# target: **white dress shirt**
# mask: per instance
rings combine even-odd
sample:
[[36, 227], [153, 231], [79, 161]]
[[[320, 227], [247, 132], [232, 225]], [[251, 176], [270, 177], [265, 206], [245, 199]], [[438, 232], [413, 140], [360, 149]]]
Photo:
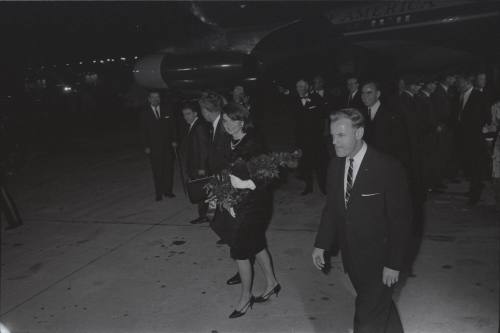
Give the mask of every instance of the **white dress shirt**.
[[471, 93], [473, 89], [473, 87], [470, 87], [469, 89], [462, 94], [462, 102], [461, 109], [463, 110], [465, 106], [466, 105]]
[[198, 119], [198, 118], [197, 116], [189, 126], [188, 134], [189, 133], [190, 133], [191, 130], [194, 125]]
[[[359, 168], [367, 150], [367, 145], [364, 141], [360, 150], [359, 150], [353, 158], [354, 159], [353, 164], [353, 181], [352, 185], [354, 186], [356, 177], [359, 170]], [[347, 179], [350, 161], [349, 162], [350, 157], [346, 157], [345, 163], [344, 182], [344, 198], [345, 196], [347, 185]]]
[[160, 107], [159, 105], [155, 106], [150, 105], [152, 106], [151, 107], [156, 118], [159, 119], [160, 119], [161, 112], [160, 111]]
[[221, 117], [221, 115], [219, 114], [212, 124], [213, 130], [212, 137], [212, 141], [214, 140], [216, 132], [217, 127]]

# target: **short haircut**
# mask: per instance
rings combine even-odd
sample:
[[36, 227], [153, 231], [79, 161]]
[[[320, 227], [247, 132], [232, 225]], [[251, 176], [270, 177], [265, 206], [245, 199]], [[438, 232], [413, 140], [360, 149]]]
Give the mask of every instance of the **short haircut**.
[[370, 84], [374, 86], [377, 91], [381, 91], [380, 86], [380, 85], [377, 81], [373, 80], [368, 80], [364, 82], [363, 81], [362, 87]]
[[230, 102], [224, 106], [222, 113], [228, 116], [231, 120], [236, 121], [244, 121], [243, 132], [247, 132], [248, 129], [253, 127], [250, 117], [250, 113], [248, 109], [244, 106], [240, 104], [232, 102]]
[[193, 111], [194, 113], [199, 114], [200, 108], [199, 104], [192, 101], [187, 101], [189, 102], [185, 102], [182, 104], [181, 111], [185, 109], [189, 109]]
[[356, 75], [352, 73], [348, 73], [345, 78], [346, 82], [347, 81], [351, 79], [355, 79], [359, 84], [359, 79], [358, 75]]
[[201, 97], [199, 101], [198, 102], [200, 106], [200, 107], [205, 109], [211, 113], [218, 113], [222, 112], [223, 99], [222, 98], [219, 94], [212, 92], [207, 92], [206, 96]]
[[475, 75], [473, 73], [467, 72], [461, 72], [456, 75], [457, 79], [463, 78], [467, 82], [472, 84], [473, 83], [475, 79]]
[[351, 120], [353, 128], [358, 128], [365, 127], [365, 118], [364, 116], [358, 109], [354, 108], [344, 108], [332, 112], [330, 115], [330, 122], [332, 123], [341, 119], [347, 119]]
[[159, 94], [157, 95], [161, 96], [160, 91], [156, 90], [152, 90], [148, 91], [148, 97], [152, 95], [153, 94]]

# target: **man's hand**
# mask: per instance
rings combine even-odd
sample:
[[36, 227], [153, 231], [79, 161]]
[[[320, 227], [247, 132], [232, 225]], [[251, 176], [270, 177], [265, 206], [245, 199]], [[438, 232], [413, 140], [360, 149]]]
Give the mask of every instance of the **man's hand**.
[[151, 149], [148, 147], [147, 146], [144, 150], [145, 154], [149, 155], [151, 153]]
[[398, 282], [399, 275], [399, 271], [393, 270], [389, 268], [385, 267], [383, 269], [383, 279], [382, 277], [383, 282], [386, 286], [390, 287]]
[[178, 146], [177, 142], [173, 141], [175, 142], [172, 142], [172, 146], [173, 148], [177, 148]]
[[197, 172], [198, 175], [201, 176], [205, 176], [206, 172], [204, 169], [199, 169]]
[[312, 255], [313, 263], [317, 269], [321, 270], [325, 267], [324, 254], [324, 249], [316, 248], [314, 248]]

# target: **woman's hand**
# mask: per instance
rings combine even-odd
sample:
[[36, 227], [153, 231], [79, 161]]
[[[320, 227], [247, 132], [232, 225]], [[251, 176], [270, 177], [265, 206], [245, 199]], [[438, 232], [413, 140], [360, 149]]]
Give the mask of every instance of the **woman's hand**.
[[254, 182], [251, 180], [243, 180], [238, 177], [234, 176], [235, 175], [230, 174], [230, 178], [231, 184], [234, 188], [239, 189], [246, 189], [255, 190], [256, 186]]

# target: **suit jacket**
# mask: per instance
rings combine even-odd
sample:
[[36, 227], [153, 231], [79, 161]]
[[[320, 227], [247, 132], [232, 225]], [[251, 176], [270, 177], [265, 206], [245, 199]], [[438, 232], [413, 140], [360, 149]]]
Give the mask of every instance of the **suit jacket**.
[[452, 99], [450, 93], [445, 90], [439, 83], [436, 89], [431, 96], [432, 105], [433, 113], [433, 119], [434, 123], [441, 124], [445, 124], [449, 125], [450, 121], [452, 103]]
[[209, 132], [207, 124], [199, 118], [195, 122], [190, 131], [188, 128], [188, 133], [185, 139], [186, 145], [185, 149], [186, 167], [187, 174], [190, 179], [194, 179], [199, 178], [198, 170], [203, 170], [207, 171], [208, 157], [208, 153], [210, 142]]
[[[368, 116], [364, 137], [367, 144], [381, 152], [385, 153], [394, 157], [401, 161], [404, 165], [408, 165], [410, 160], [409, 145], [409, 139], [405, 123], [400, 113], [397, 113], [391, 110], [382, 102], [373, 120], [370, 120], [369, 116]], [[368, 114], [368, 108], [364, 108], [363, 113]]]
[[151, 148], [153, 153], [162, 149], [167, 146], [171, 146], [172, 142], [177, 140], [177, 133], [175, 121], [171, 106], [161, 104], [160, 107], [160, 120], [156, 117], [151, 106], [149, 104], [141, 111], [142, 134], [144, 146]]
[[473, 89], [470, 94], [468, 99], [463, 109], [461, 107], [459, 101], [460, 97], [459, 95], [455, 102], [455, 107], [453, 115], [453, 123], [455, 123], [465, 143], [472, 143], [467, 140], [471, 140], [475, 143], [480, 143], [482, 139], [482, 127], [490, 121], [491, 117], [483, 95], [480, 91]]
[[213, 132], [213, 128], [211, 124], [209, 124], [210, 132], [210, 138], [209, 136], [210, 143], [208, 153], [208, 157], [207, 162], [209, 174], [214, 174], [218, 173], [222, 170], [229, 167], [230, 159], [230, 143], [231, 139], [230, 135], [226, 132], [222, 124], [222, 114], [221, 118], [218, 123], [214, 136]]
[[355, 274], [373, 273], [382, 267], [386, 267], [400, 271], [403, 265], [411, 228], [411, 206], [405, 173], [400, 163], [385, 154], [380, 153], [368, 146], [367, 151], [362, 161], [351, 192], [349, 204], [345, 208], [344, 193], [344, 178], [346, 158], [333, 157], [330, 162], [327, 180], [327, 197], [315, 242], [315, 247], [327, 250], [337, 243], [341, 250], [344, 267], [347, 272]]
[[292, 102], [292, 109], [294, 110], [296, 123], [295, 134], [296, 146], [302, 149], [317, 145], [317, 142], [321, 140], [324, 127], [324, 115], [323, 102], [318, 94], [309, 94], [305, 103], [303, 105], [300, 96], [294, 96]]
[[365, 106], [361, 98], [361, 92], [359, 89], [354, 96], [354, 97], [350, 99], [350, 93], [345, 94], [341, 107], [355, 108], [359, 110], [361, 110], [365, 108]]

